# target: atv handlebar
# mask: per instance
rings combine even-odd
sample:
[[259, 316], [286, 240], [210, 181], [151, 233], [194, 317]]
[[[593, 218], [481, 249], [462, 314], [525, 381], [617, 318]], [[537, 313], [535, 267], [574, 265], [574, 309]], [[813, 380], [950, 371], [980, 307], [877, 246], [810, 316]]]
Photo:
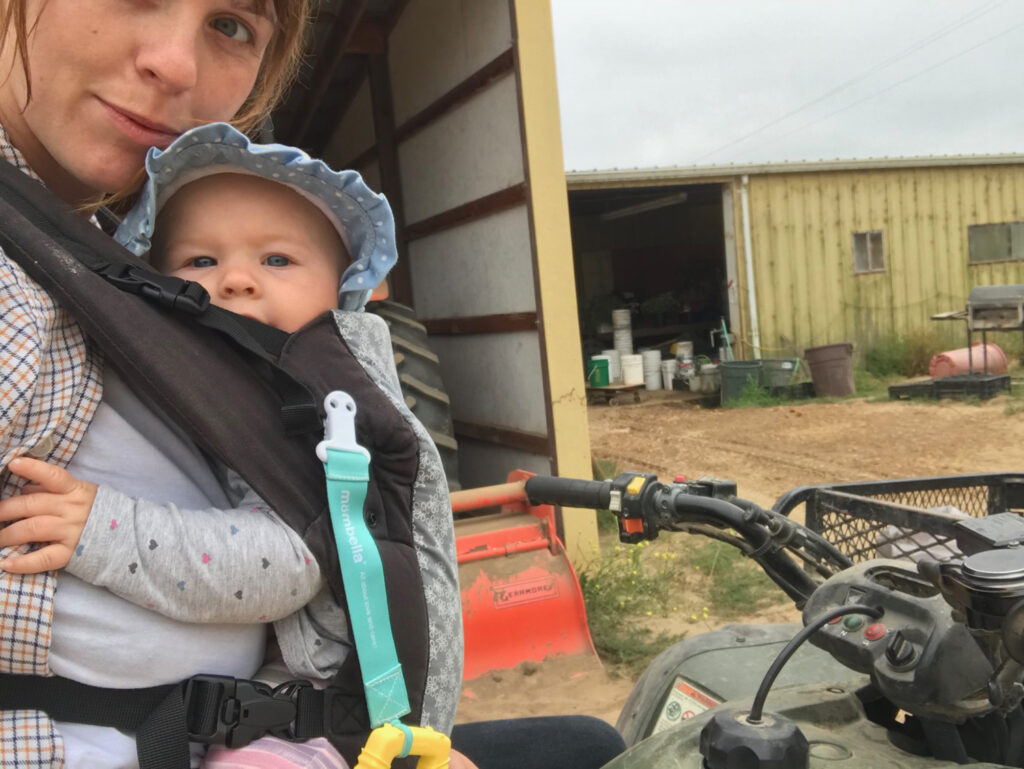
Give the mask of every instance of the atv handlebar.
[[532, 504], [544, 503], [591, 509], [608, 509], [612, 487], [612, 481], [592, 481], [545, 476], [533, 476], [526, 481], [526, 492]]
[[626, 472], [612, 480], [592, 481], [534, 475], [526, 481], [525, 490], [531, 504], [554, 504], [592, 509], [609, 509], [618, 517], [620, 541], [631, 543], [655, 539], [661, 530], [699, 533], [728, 542], [758, 562], [771, 579], [801, 608], [820, 582], [803, 567], [808, 567], [823, 578], [851, 565], [849, 559], [830, 543], [815, 532], [784, 516], [737, 497], [735, 483], [717, 479], [703, 479], [693, 482], [660, 483], [654, 475]]

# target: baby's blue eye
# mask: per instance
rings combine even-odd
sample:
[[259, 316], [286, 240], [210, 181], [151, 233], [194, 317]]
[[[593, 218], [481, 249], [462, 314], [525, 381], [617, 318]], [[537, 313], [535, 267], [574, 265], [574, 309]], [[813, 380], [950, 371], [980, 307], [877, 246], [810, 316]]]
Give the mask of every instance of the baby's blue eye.
[[277, 267], [284, 267], [291, 263], [291, 261], [287, 256], [276, 254], [272, 254], [266, 258], [265, 262], [268, 266]]
[[191, 263], [191, 266], [195, 268], [206, 268], [216, 266], [216, 259], [209, 256], [200, 256], [194, 258]]
[[230, 39], [245, 43], [251, 42], [253, 38], [252, 32], [243, 24], [237, 19], [230, 17], [220, 17], [213, 20], [211, 24], [213, 28]]

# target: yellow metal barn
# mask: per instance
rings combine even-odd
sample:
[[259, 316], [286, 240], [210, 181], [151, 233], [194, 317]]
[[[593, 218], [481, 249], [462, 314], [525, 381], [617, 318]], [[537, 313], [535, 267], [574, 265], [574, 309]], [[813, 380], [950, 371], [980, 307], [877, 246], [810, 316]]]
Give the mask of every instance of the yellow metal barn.
[[972, 286], [1024, 282], [1024, 154], [880, 159], [728, 166], [571, 172], [567, 176], [582, 332], [593, 348], [607, 342], [601, 322], [610, 295], [631, 297], [639, 312], [633, 317], [638, 342], [674, 334], [693, 336], [698, 350], [712, 351], [712, 331], [724, 320], [736, 339], [738, 358], [798, 356], [807, 347], [849, 340], [860, 355], [879, 339], [929, 327], [931, 314], [964, 307]]

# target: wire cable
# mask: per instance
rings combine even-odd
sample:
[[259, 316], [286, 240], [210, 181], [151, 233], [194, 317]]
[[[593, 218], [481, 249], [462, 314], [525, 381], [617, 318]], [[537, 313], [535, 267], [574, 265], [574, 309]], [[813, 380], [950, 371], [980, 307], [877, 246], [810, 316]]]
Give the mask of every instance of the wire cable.
[[838, 607], [813, 620], [798, 633], [775, 658], [765, 675], [758, 689], [746, 720], [750, 723], [760, 723], [767, 694], [782, 668], [799, 647], [815, 632], [833, 619], [849, 614], [864, 614], [878, 620], [884, 612], [880, 607], [874, 607], [862, 604], [851, 604]]
[[[1024, 20], [970, 47], [937, 62], [900, 80], [816, 119], [807, 122], [783, 134], [770, 138], [769, 142], [778, 141], [849, 110], [865, 102], [875, 98], [963, 56], [1007, 35], [1024, 26]], [[756, 147], [763, 146], [765, 142], [754, 146]]]
[[1006, 0], [999, 0], [986, 7], [975, 9], [918, 41], [900, 53], [890, 57], [872, 66], [851, 78], [846, 80], [817, 97], [808, 101], [776, 118], [758, 126], [745, 134], [695, 158], [694, 163], [740, 143], [824, 101], [863, 79], [869, 75], [887, 68], [963, 27], [989, 13], [1001, 5], [1005, 4]]

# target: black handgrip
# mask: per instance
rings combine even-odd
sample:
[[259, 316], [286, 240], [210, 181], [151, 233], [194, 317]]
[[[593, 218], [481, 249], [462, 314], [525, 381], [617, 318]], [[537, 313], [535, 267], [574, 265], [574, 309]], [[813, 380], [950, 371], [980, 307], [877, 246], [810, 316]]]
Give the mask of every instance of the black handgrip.
[[526, 480], [525, 489], [531, 504], [553, 504], [590, 509], [608, 509], [612, 481], [592, 481], [546, 476], [534, 476]]

